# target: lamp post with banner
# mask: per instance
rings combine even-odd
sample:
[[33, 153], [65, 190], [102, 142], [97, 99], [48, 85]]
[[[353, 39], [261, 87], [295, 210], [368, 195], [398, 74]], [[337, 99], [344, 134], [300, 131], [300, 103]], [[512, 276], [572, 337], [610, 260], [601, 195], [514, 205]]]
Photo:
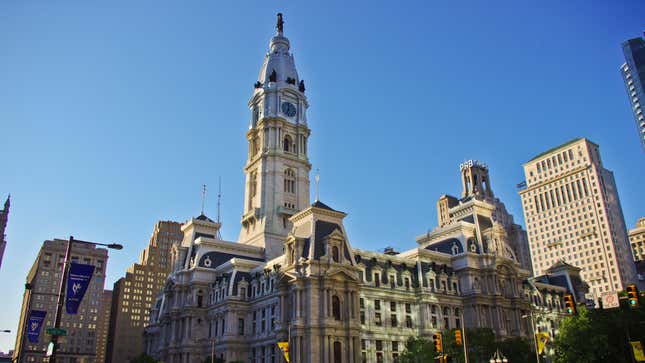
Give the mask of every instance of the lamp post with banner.
[[121, 250], [124, 246], [115, 243], [107, 244], [77, 240], [75, 240], [73, 236], [70, 236], [66, 249], [64, 260], [62, 279], [60, 281], [57, 304], [57, 308], [53, 328], [49, 330], [51, 331], [52, 335], [50, 346], [47, 351], [49, 353], [49, 363], [55, 363], [57, 358], [58, 340], [59, 336], [65, 335], [66, 331], [60, 328], [62, 314], [62, 310], [66, 296], [65, 291], [67, 287], [67, 279], [69, 278], [70, 268], [71, 251], [73, 243], [97, 246], [104, 246], [112, 249]]

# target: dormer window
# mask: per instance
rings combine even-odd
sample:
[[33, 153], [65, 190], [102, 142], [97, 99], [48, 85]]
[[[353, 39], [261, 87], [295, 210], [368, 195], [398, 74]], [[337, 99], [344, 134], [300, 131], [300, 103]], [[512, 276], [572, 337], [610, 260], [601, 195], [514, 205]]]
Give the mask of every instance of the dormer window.
[[333, 246], [332, 249], [332, 258], [334, 262], [339, 262], [339, 248], [337, 246]]

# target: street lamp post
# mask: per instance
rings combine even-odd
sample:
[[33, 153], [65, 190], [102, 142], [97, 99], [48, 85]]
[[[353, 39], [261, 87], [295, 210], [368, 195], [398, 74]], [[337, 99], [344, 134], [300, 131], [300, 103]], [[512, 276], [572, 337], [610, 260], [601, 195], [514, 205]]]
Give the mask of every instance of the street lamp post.
[[[65, 259], [63, 267], [63, 274], [59, 286], [59, 290], [57, 303], [57, 307], [53, 329], [59, 329], [62, 316], [62, 308], [64, 303], [65, 295], [66, 281], [68, 278], [69, 273], [72, 244], [76, 243], [97, 246], [105, 246], [111, 249], [121, 250], [123, 246], [119, 244], [107, 244], [77, 240], [75, 240], [73, 236], [70, 236], [68, 243], [66, 247]], [[51, 363], [55, 363], [58, 347], [58, 334], [52, 334], [51, 344], [52, 342], [52, 352], [49, 361]]]

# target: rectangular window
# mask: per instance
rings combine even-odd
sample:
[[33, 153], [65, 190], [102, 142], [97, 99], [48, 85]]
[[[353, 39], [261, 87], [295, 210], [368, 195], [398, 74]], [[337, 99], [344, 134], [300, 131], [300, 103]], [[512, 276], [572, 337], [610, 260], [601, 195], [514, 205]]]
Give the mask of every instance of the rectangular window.
[[398, 325], [397, 317], [396, 314], [391, 314], [391, 326], [393, 327], [397, 327]]
[[382, 325], [381, 314], [379, 313], [375, 313], [375, 324], [376, 326], [380, 326]]
[[374, 301], [375, 306], [375, 310], [379, 310], [381, 309], [380, 300], [379, 301], [378, 299]]

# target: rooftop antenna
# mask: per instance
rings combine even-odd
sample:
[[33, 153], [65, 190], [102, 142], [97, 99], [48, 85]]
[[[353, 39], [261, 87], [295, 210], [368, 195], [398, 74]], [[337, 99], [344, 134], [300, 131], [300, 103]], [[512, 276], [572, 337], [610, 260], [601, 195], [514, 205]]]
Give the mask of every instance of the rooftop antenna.
[[202, 193], [202, 200], [201, 211], [201, 215], [204, 215], [205, 200], [206, 192], [206, 184], [203, 184]]
[[316, 186], [316, 197], [315, 201], [319, 201], [319, 183], [320, 179], [319, 170], [317, 167], [316, 172], [315, 178]]
[[217, 222], [220, 223], [221, 221], [221, 175], [219, 178], [218, 192], [217, 211]]
[[[218, 192], [217, 211], [217, 223], [221, 225], [221, 176], [219, 177]], [[217, 233], [218, 235], [218, 239], [222, 239], [220, 230], [219, 227]]]

